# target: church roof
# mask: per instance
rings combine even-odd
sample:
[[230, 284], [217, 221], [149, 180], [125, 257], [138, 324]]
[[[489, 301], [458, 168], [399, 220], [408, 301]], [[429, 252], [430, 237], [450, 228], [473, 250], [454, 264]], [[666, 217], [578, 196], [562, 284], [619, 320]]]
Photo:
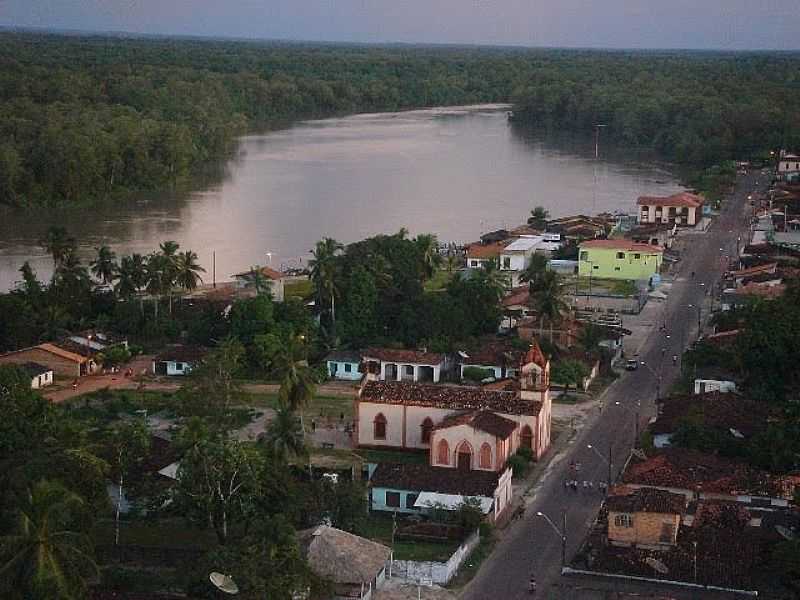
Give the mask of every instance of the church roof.
[[542, 406], [542, 402], [523, 399], [516, 392], [488, 390], [472, 387], [410, 383], [405, 382], [370, 381], [363, 386], [360, 397], [362, 402], [419, 406], [464, 411], [488, 410], [497, 413], [521, 415], [538, 415]]
[[548, 361], [541, 349], [536, 341], [534, 341], [527, 353], [523, 361], [523, 364], [533, 363], [539, 366], [543, 369], [546, 367]]
[[513, 433], [518, 423], [487, 410], [476, 411], [458, 413], [445, 417], [434, 429], [443, 429], [463, 425], [469, 425], [475, 429], [488, 433], [502, 439], [506, 439]]

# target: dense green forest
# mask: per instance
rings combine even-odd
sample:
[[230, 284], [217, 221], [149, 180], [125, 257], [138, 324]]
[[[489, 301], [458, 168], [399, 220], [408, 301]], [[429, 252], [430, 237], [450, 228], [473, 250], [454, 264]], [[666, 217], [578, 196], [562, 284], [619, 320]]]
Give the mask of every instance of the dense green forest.
[[234, 150], [237, 136], [249, 130], [272, 128], [300, 119], [367, 111], [392, 110], [424, 106], [513, 101], [518, 124], [586, 133], [599, 121], [609, 126], [602, 135], [624, 144], [656, 148], [665, 158], [699, 168], [732, 158], [800, 145], [800, 113], [794, 100], [798, 85], [798, 57], [790, 54], [657, 53], [447, 47], [371, 46], [65, 36], [9, 32], [0, 34], [0, 205], [42, 206], [98, 201], [131, 190], [162, 188], [204, 164], [227, 157]]

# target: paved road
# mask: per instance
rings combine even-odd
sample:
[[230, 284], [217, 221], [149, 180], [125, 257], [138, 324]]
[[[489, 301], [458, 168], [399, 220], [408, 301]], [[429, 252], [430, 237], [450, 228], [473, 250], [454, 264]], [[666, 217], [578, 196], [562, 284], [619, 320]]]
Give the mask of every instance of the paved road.
[[[542, 511], [560, 528], [563, 511], [567, 513], [567, 559], [575, 553], [597, 513], [602, 497], [599, 492], [569, 491], [562, 484], [570, 476], [569, 461], [580, 461], [581, 469], [578, 480], [606, 481], [609, 472], [607, 460], [610, 448], [612, 469], [614, 478], [626, 460], [633, 441], [637, 403], [641, 402], [640, 423], [644, 424], [653, 415], [658, 373], [662, 375], [662, 394], [679, 375], [679, 365], [673, 365], [672, 355], [680, 356], [683, 349], [697, 336], [698, 318], [697, 305], [701, 306], [703, 320], [707, 316], [712, 298], [705, 293], [713, 288], [728, 265], [726, 257], [735, 256], [738, 236], [745, 240], [750, 210], [746, 196], [756, 188], [758, 174], [740, 177], [733, 199], [726, 202], [723, 211], [705, 234], [687, 236], [682, 260], [669, 296], [664, 305], [662, 321], [669, 325], [665, 333], [656, 326], [640, 348], [640, 358], [647, 366], [626, 374], [609, 387], [603, 400], [605, 409], [584, 427], [572, 442], [566, 455], [547, 472], [523, 519], [508, 530], [494, 552], [461, 596], [468, 600], [531, 598], [526, 589], [529, 578], [534, 573], [539, 584], [539, 598], [570, 598], [560, 584], [561, 538], [556, 530], [535, 512]], [[766, 186], [767, 178], [761, 175], [760, 188]]]

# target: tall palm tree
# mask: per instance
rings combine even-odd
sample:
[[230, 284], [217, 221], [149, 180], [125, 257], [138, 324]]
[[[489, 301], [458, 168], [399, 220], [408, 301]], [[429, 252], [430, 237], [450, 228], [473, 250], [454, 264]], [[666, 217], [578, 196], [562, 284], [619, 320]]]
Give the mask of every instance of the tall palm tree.
[[97, 258], [90, 262], [90, 268], [93, 275], [107, 285], [114, 279], [118, 267], [115, 252], [106, 245], [96, 248], [97, 254]]
[[293, 412], [299, 413], [301, 425], [303, 424], [303, 411], [312, 401], [316, 392], [316, 375], [309, 365], [306, 355], [307, 351], [302, 336], [290, 336], [274, 357], [272, 370], [277, 374], [281, 383], [278, 396], [280, 404]]
[[326, 238], [317, 242], [313, 253], [313, 257], [309, 262], [312, 283], [315, 291], [316, 299], [320, 307], [330, 304], [331, 320], [335, 325], [335, 298], [338, 293], [337, 280], [337, 267], [336, 256], [343, 248], [342, 244], [331, 238]]
[[168, 259], [160, 253], [152, 253], [146, 258], [145, 267], [146, 278], [145, 289], [154, 299], [154, 314], [157, 321], [158, 317], [158, 310], [160, 301], [167, 288], [166, 282], [171, 282], [169, 271]]
[[538, 206], [531, 211], [531, 215], [528, 219], [528, 224], [538, 229], [545, 229], [547, 222], [551, 214], [544, 207]]
[[190, 250], [187, 250], [177, 255], [176, 274], [175, 282], [180, 287], [186, 291], [193, 291], [203, 280], [199, 273], [204, 273], [205, 269], [198, 264], [198, 257], [196, 253]]
[[509, 281], [507, 275], [500, 270], [498, 264], [498, 260], [488, 260], [476, 273], [475, 277], [491, 290], [496, 297], [498, 301], [502, 298], [509, 286]]
[[134, 261], [133, 256], [126, 255], [121, 258], [115, 277], [114, 291], [121, 298], [128, 300], [132, 298], [137, 292], [139, 288], [137, 284]]
[[159, 246], [160, 254], [162, 258], [161, 267], [161, 280], [162, 293], [168, 294], [170, 316], [172, 313], [172, 309], [173, 289], [177, 275], [179, 258], [177, 253], [180, 246], [177, 242], [170, 240], [161, 243]]
[[76, 249], [77, 245], [76, 240], [70, 236], [64, 227], [56, 226], [52, 226], [48, 228], [45, 237], [38, 243], [53, 257], [54, 269], [58, 267], [63, 261], [65, 257]]
[[277, 410], [274, 418], [269, 424], [266, 432], [265, 441], [275, 456], [285, 460], [292, 456], [297, 457], [307, 455], [307, 450], [304, 440], [303, 425], [297, 415], [287, 406], [280, 406]]
[[82, 498], [56, 482], [43, 480], [33, 485], [16, 505], [17, 513], [13, 532], [0, 538], [0, 550], [3, 554], [0, 570], [0, 590], [6, 589], [3, 597], [38, 598], [84, 598], [85, 576], [99, 572], [90, 555], [92, 545], [86, 532], [87, 517], [86, 504]]
[[432, 234], [422, 234], [413, 239], [419, 250], [423, 269], [423, 276], [426, 280], [432, 278], [437, 269], [442, 265], [442, 257], [439, 253], [438, 248], [438, 241], [436, 236]]
[[550, 327], [550, 339], [552, 343], [553, 327], [556, 322], [560, 321], [562, 314], [567, 310], [567, 306], [563, 299], [564, 293], [563, 285], [560, 277], [556, 272], [547, 271], [533, 284], [531, 284], [530, 302], [533, 308], [538, 312], [540, 319], [540, 337], [543, 333], [544, 319], [548, 320]]

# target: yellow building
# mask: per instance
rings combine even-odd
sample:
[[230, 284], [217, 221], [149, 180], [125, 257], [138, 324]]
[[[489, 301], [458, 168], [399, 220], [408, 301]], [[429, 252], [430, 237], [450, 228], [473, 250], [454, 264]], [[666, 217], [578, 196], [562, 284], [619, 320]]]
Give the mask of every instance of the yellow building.
[[688, 502], [684, 495], [653, 488], [640, 488], [627, 494], [616, 494], [609, 496], [606, 502], [608, 513], [608, 540], [611, 545], [656, 548], [675, 545], [680, 524]]
[[579, 276], [629, 280], [648, 280], [655, 274], [659, 272], [663, 259], [663, 250], [655, 246], [622, 239], [618, 240], [594, 240], [583, 242], [579, 247]]

